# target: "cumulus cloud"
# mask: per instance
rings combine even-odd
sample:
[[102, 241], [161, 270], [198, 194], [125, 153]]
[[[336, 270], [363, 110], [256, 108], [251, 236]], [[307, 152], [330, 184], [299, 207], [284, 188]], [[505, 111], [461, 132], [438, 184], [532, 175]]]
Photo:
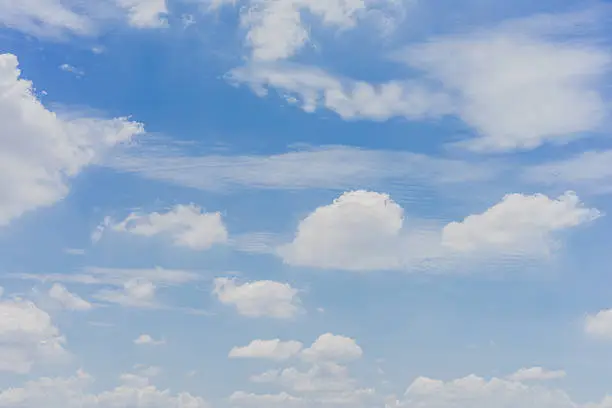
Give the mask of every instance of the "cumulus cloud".
[[133, 376], [122, 376], [123, 382], [116, 388], [98, 393], [89, 392], [89, 388], [93, 385], [94, 378], [83, 371], [78, 371], [75, 376], [67, 378], [57, 377], [52, 378], [46, 377], [26, 382], [21, 388], [11, 388], [0, 392], [0, 407], [9, 407], [36, 408], [43, 406], [50, 408], [108, 408], [129, 406], [139, 408], [209, 408], [208, 403], [201, 397], [184, 392], [174, 394], [167, 390], [162, 390], [149, 383], [148, 379], [140, 377], [140, 381], [135, 381]]
[[361, 358], [364, 352], [354, 339], [340, 335], [335, 335], [331, 333], [326, 333], [317, 338], [315, 342], [308, 348], [303, 350], [302, 354], [302, 358], [307, 361], [316, 362], [349, 362]]
[[287, 263], [291, 265], [330, 269], [360, 271], [416, 268], [427, 262], [453, 262], [494, 257], [519, 257], [540, 258], [550, 256], [559, 246], [558, 233], [590, 222], [602, 215], [598, 210], [585, 207], [573, 192], [568, 192], [554, 200], [544, 195], [509, 194], [483, 213], [470, 215], [463, 220], [436, 227], [420, 227], [417, 220], [411, 220], [415, 225], [405, 224], [404, 210], [386, 194], [366, 191], [346, 192], [331, 204], [319, 207], [300, 222], [293, 241], [278, 248], [277, 253]]
[[596, 408], [605, 406], [598, 404], [590, 404], [582, 405], [573, 401], [568, 394], [561, 390], [524, 384], [520, 382], [495, 378], [489, 380], [473, 375], [446, 382], [423, 377], [417, 378], [408, 388], [403, 398], [387, 406], [400, 408], [432, 407], [449, 408], [462, 407], [468, 400], [470, 408], [534, 407], [543, 408], [570, 408], [585, 407]]
[[301, 305], [301, 301], [298, 295], [299, 291], [287, 283], [283, 283], [263, 280], [243, 283], [244, 284], [237, 283], [235, 279], [223, 278], [216, 278], [214, 282], [213, 294], [217, 297], [220, 302], [226, 305], [234, 306], [241, 315], [253, 318], [264, 317], [269, 317], [279, 319], [287, 319], [292, 318], [302, 311]]
[[586, 333], [591, 336], [595, 338], [603, 339], [608, 340], [612, 340], [612, 309], [605, 309], [607, 310], [602, 310], [597, 313], [593, 315], [587, 315], [584, 328]]
[[249, 345], [242, 347], [233, 347], [229, 353], [229, 358], [252, 358], [278, 360], [279, 361], [286, 360], [299, 354], [303, 346], [301, 342], [295, 341], [282, 341], [278, 338], [273, 340], [253, 340]]
[[85, 300], [79, 296], [69, 291], [63, 285], [55, 283], [50, 289], [48, 293], [49, 297], [59, 303], [62, 308], [69, 310], [80, 311], [84, 311], [89, 310], [93, 307], [92, 304]]
[[191, 205], [176, 205], [173, 209], [163, 213], [154, 212], [149, 214], [142, 214], [132, 213], [125, 220], [111, 226], [113, 230], [148, 237], [158, 235], [168, 235], [176, 246], [180, 246], [195, 250], [205, 250], [217, 243], [225, 243], [229, 236], [220, 213], [205, 213], [198, 206]]
[[531, 195], [515, 194], [506, 195], [501, 202], [493, 206], [481, 214], [470, 215], [460, 222], [452, 222], [445, 226], [442, 232], [442, 244], [456, 252], [495, 251], [513, 251], [517, 253], [548, 255], [555, 248], [554, 233], [581, 225], [596, 219], [602, 215], [598, 210], [584, 207], [577, 195], [572, 192], [568, 192], [554, 200], [542, 194]]
[[11, 372], [23, 374], [30, 372], [34, 365], [58, 362], [68, 357], [68, 352], [64, 349], [65, 339], [53, 322], [50, 315], [31, 302], [19, 298], [0, 301], [0, 345], [0, 371]]
[[0, 226], [5, 225], [29, 211], [52, 205], [66, 196], [69, 190], [69, 181], [83, 170], [87, 165], [98, 162], [105, 153], [114, 146], [130, 139], [143, 131], [142, 125], [122, 118], [107, 120], [93, 118], [64, 118], [49, 110], [37, 99], [31, 82], [21, 78], [17, 57], [11, 54], [0, 54], [0, 93], [4, 96], [0, 101], [0, 120], [3, 124], [3, 130], [0, 135]]
[[166, 342], [164, 339], [156, 340], [151, 336], [148, 334], [142, 334], [133, 341], [135, 345], [147, 345], [158, 346], [166, 344]]

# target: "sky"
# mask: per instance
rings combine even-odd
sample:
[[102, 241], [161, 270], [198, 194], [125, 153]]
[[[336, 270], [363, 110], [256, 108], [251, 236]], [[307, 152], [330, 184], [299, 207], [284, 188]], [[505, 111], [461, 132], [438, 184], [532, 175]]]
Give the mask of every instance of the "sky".
[[612, 3], [586, 0], [155, 0], [0, 0], [0, 408], [612, 408], [612, 222], [606, 214], [612, 212]]

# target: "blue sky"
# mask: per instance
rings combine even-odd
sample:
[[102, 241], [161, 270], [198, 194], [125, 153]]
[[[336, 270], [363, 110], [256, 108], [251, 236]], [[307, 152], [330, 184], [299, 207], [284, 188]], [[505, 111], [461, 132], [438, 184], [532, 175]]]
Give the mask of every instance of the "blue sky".
[[612, 60], [609, 4], [604, 1], [547, 0], [542, 2], [379, 0], [37, 0], [0, 2], [0, 407], [139, 408], [361, 407], [400, 408], [612, 408], [612, 298], [609, 241], [612, 183], [612, 144], [609, 138]]

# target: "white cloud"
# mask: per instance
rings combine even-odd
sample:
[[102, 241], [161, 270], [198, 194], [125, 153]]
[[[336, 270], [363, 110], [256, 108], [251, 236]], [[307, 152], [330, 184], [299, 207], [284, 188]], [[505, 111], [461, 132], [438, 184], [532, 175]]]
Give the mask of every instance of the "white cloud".
[[77, 295], [70, 292], [62, 285], [55, 283], [50, 289], [48, 293], [50, 298], [56, 301], [60, 304], [62, 308], [69, 310], [80, 311], [84, 311], [92, 309], [92, 304], [83, 299]]
[[142, 334], [132, 342], [137, 345], [150, 345], [157, 346], [166, 344], [166, 342], [164, 339], [158, 340], [156, 340], [151, 336], [147, 334]]
[[[43, 406], [50, 408], [114, 408], [118, 407], [143, 408], [210, 408], [203, 398], [183, 392], [174, 394], [167, 390], [161, 390], [150, 384], [145, 380], [140, 382], [128, 381], [111, 390], [101, 392], [97, 394], [88, 392], [88, 388], [92, 385], [94, 378], [80, 370], [75, 376], [68, 378], [50, 378], [46, 377], [33, 381], [28, 381], [20, 388], [11, 388], [0, 392], [0, 407], [38, 408]], [[135, 377], [122, 377], [126, 380], [133, 379]]]
[[29, 372], [34, 365], [58, 362], [66, 358], [68, 354], [64, 348], [65, 340], [58, 329], [53, 323], [49, 314], [37, 307], [34, 303], [20, 299], [14, 299], [0, 301], [0, 345], [0, 371], [6, 371], [24, 374]]
[[195, 250], [205, 250], [217, 243], [225, 243], [229, 237], [220, 213], [205, 213], [198, 206], [191, 205], [177, 205], [171, 210], [165, 213], [155, 212], [143, 215], [132, 213], [123, 221], [112, 226], [113, 230], [149, 237], [150, 236], [167, 234], [176, 246], [180, 246]]
[[242, 347], [234, 347], [229, 353], [229, 358], [255, 358], [277, 360], [286, 360], [297, 355], [301, 351], [303, 346], [301, 342], [295, 341], [282, 341], [278, 338], [273, 340], [253, 340], [249, 345]]
[[592, 337], [609, 340], [612, 340], [612, 309], [608, 309], [606, 310], [602, 310], [594, 315], [587, 315], [585, 322], [585, 332]]
[[252, 64], [247, 66], [234, 69], [226, 76], [231, 83], [246, 83], [259, 96], [266, 96], [270, 88], [278, 90], [289, 103], [299, 102], [305, 112], [313, 112], [322, 107], [333, 111], [345, 119], [367, 119], [381, 121], [397, 116], [405, 117], [414, 120], [432, 118], [451, 113], [453, 109], [453, 99], [445, 92], [434, 91], [429, 85], [413, 80], [399, 80], [375, 85], [367, 82], [335, 77], [317, 68], [289, 64], [279, 65]]
[[469, 183], [474, 184], [498, 177], [500, 170], [499, 161], [464, 161], [423, 155], [404, 151], [382, 150], [371, 150], [346, 146], [323, 146], [306, 148], [273, 155], [213, 155], [195, 156], [189, 150], [167, 141], [159, 142], [147, 137], [147, 141], [128, 146], [119, 154], [111, 156], [104, 164], [118, 171], [133, 173], [149, 179], [158, 180], [201, 190], [226, 193], [241, 188], [302, 190], [312, 188], [343, 190], [390, 183], [401, 186], [409, 192], [415, 189], [420, 194], [427, 188], [447, 191], [452, 185], [462, 185], [462, 193]]
[[548, 370], [541, 367], [532, 367], [530, 368], [523, 368], [508, 376], [507, 379], [514, 381], [521, 382], [530, 381], [547, 380], [551, 380], [563, 378], [566, 376], [566, 372], [562, 370]]
[[595, 408], [601, 405], [581, 405], [573, 401], [564, 391], [538, 386], [531, 386], [518, 382], [495, 378], [489, 380], [473, 375], [447, 382], [421, 377], [415, 380], [407, 390], [402, 400], [388, 406], [407, 408], [455, 408], [464, 407], [466, 403], [472, 408], [503, 408], [507, 407], [560, 408], [571, 408], [588, 407]]
[[[242, 8], [241, 17], [241, 25], [247, 30], [246, 42], [252, 51], [252, 59], [262, 61], [272, 61], [285, 59], [291, 57], [300, 51], [311, 40], [311, 30], [303, 20], [302, 13], [306, 13], [317, 18], [322, 25], [339, 30], [346, 30], [355, 27], [358, 21], [375, 15], [386, 20], [399, 17], [397, 1], [339, 0], [251, 0]], [[227, 4], [234, 5], [236, 1], [209, 0], [212, 10]], [[374, 10], [377, 14], [370, 14]], [[393, 8], [393, 13], [388, 8]]]
[[0, 211], [0, 226], [5, 225], [26, 212], [51, 205], [65, 197], [69, 190], [69, 181], [88, 165], [97, 162], [112, 147], [142, 132], [142, 125], [121, 118], [110, 120], [87, 118], [65, 119], [44, 107], [36, 97], [30, 81], [20, 78], [17, 57], [11, 54], [0, 54], [0, 93], [4, 96], [0, 101], [0, 122], [4, 125], [0, 138]]
[[558, 186], [568, 186], [598, 194], [608, 193], [612, 193], [612, 167], [608, 164], [612, 162], [612, 150], [595, 150], [591, 151], [585, 151], [567, 159], [558, 160], [550, 162], [546, 162], [525, 168], [521, 178], [526, 182], [550, 184]]
[[309, 348], [303, 350], [302, 354], [303, 360], [314, 362], [349, 362], [361, 358], [364, 352], [354, 339], [340, 335], [335, 335], [331, 333], [322, 334]]
[[118, 5], [123, 8], [128, 12], [128, 21], [131, 26], [138, 28], [162, 28], [167, 26], [168, 24], [166, 17], [168, 12], [166, 0], [116, 0]]
[[71, 73], [76, 75], [77, 76], [83, 76], [85, 72], [69, 64], [65, 64], [67, 63], [60, 65], [60, 69], [63, 71]]
[[521, 254], [549, 255], [557, 244], [553, 238], [555, 232], [568, 229], [592, 221], [602, 215], [598, 210], [584, 207], [577, 196], [572, 192], [567, 192], [555, 200], [541, 194], [527, 196], [522, 194], [510, 194], [505, 196], [502, 201], [482, 213], [469, 216], [460, 222], [452, 222], [445, 226], [442, 232], [442, 245], [459, 253], [464, 252], [499, 250]]
[[234, 279], [224, 278], [217, 278], [214, 282], [214, 287], [213, 292], [221, 303], [234, 306], [241, 315], [253, 318], [262, 317], [268, 317], [280, 319], [289, 319], [294, 317], [302, 311], [301, 304], [298, 294], [299, 291], [286, 283], [265, 280], [259, 281], [248, 282], [241, 284], [237, 283]]
[[67, 32], [81, 35], [91, 33], [93, 29], [92, 23], [88, 17], [77, 13], [76, 11], [66, 5], [66, 2], [58, 0], [23, 0], [19, 1], [3, 0], [0, 3], [0, 25], [2, 25], [25, 32], [29, 34], [41, 36], [58, 36]]
[[293, 242], [278, 247], [277, 252], [286, 264], [318, 268], [357, 271], [407, 269], [447, 265], [458, 266], [457, 262], [475, 261], [494, 257], [518, 259], [546, 258], [556, 251], [560, 244], [557, 238], [561, 232], [589, 222], [602, 215], [598, 210], [585, 207], [574, 193], [568, 192], [555, 200], [540, 194], [530, 195], [510, 194], [483, 213], [471, 215], [459, 222], [450, 222], [444, 226], [420, 224], [418, 220], [404, 221], [404, 210], [386, 194], [364, 191], [351, 191], [343, 194], [331, 204], [319, 207], [300, 222]]
[[371, 270], [376, 269], [395, 269], [401, 267], [399, 258], [400, 250], [399, 245], [404, 219], [403, 209], [386, 194], [364, 191], [346, 192], [329, 205], [319, 207], [300, 222], [293, 242], [278, 249], [279, 254], [285, 262], [292, 265], [309, 266], [330, 269]]
[[355, 387], [355, 382], [349, 375], [347, 368], [339, 365], [326, 363], [315, 365], [307, 371], [301, 371], [293, 367], [288, 368], [281, 370], [273, 370], [251, 377], [251, 381], [257, 383], [272, 383], [277, 384], [297, 394], [310, 393], [332, 393], [353, 390]]
[[88, 285], [110, 285], [122, 287], [128, 281], [141, 279], [162, 286], [175, 286], [198, 281], [202, 279], [201, 275], [195, 272], [182, 270], [167, 269], [159, 267], [147, 269], [84, 267], [80, 273], [58, 274], [18, 274], [13, 276], [17, 278], [45, 282], [53, 282], [76, 283]]
[[151, 282], [144, 279], [133, 279], [124, 283], [122, 289], [103, 289], [93, 295], [98, 300], [126, 307], [151, 309], [161, 307], [156, 298], [156, 286]]
[[246, 407], [283, 407], [281, 408], [297, 406], [303, 406], [305, 402], [303, 399], [293, 396], [284, 392], [279, 394], [258, 394], [248, 393], [241, 391], [236, 391], [229, 397], [229, 401], [233, 406]]
[[[451, 115], [457, 117], [477, 131], [478, 137], [461, 142], [462, 147], [477, 151], [498, 151], [535, 148], [547, 142], [565, 143], [571, 139], [602, 131], [608, 115], [607, 103], [601, 87], [610, 72], [612, 61], [607, 49], [596, 38], [580, 37], [583, 32], [570, 23], [577, 18], [573, 14], [535, 17], [503, 23], [496, 27], [465, 34], [435, 38], [393, 54], [392, 59], [406, 64], [413, 70], [421, 71], [421, 75], [409, 80], [393, 80], [377, 84], [339, 78], [313, 67], [253, 64], [231, 71], [228, 78], [235, 83], [246, 83], [260, 96], [266, 95], [269, 88], [277, 89], [288, 101], [298, 100], [305, 111], [312, 112], [322, 107], [333, 111], [346, 119], [386, 120], [397, 116], [415, 120]], [[598, 24], [596, 13], [591, 13], [590, 26]]]

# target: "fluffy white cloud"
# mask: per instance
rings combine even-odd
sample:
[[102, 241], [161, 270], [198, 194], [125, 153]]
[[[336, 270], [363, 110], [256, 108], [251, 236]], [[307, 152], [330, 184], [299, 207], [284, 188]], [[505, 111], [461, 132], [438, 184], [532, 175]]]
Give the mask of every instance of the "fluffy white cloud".
[[116, 408], [120, 407], [141, 408], [208, 408], [209, 406], [203, 398], [186, 393], [173, 394], [168, 390], [161, 390], [150, 384], [146, 378], [141, 377], [139, 381], [134, 381], [135, 377], [128, 375], [122, 376], [123, 383], [112, 390], [104, 391], [97, 394], [88, 392], [88, 388], [93, 384], [93, 377], [80, 370], [74, 377], [66, 378], [43, 378], [25, 383], [21, 388], [13, 388], [0, 392], [0, 407], [38, 408], [42, 406], [50, 408]]
[[554, 248], [553, 233], [578, 226], [598, 218], [601, 214], [598, 210], [584, 207], [579, 198], [572, 192], [567, 192], [555, 200], [541, 194], [532, 195], [510, 194], [504, 197], [502, 201], [480, 214], [470, 215], [460, 222], [452, 222], [445, 226], [442, 232], [442, 245], [457, 252], [487, 251], [491, 250], [530, 254], [549, 254]]
[[422, 44], [394, 53], [393, 58], [422, 73], [420, 77], [409, 80], [393, 80], [378, 84], [335, 77], [316, 68], [282, 65], [253, 65], [233, 70], [228, 77], [232, 82], [247, 83], [259, 96], [264, 96], [269, 88], [277, 89], [288, 101], [299, 101], [305, 111], [312, 112], [321, 107], [334, 111], [346, 119], [385, 120], [396, 116], [419, 119], [449, 115], [456, 116], [477, 131], [479, 137], [462, 142], [462, 146], [476, 151], [493, 150], [531, 149], [547, 142], [565, 143], [570, 139], [601, 131], [608, 115], [607, 104], [601, 85], [610, 72], [612, 61], [607, 49], [595, 39], [582, 36], [579, 41], [567, 41], [585, 32], [576, 29], [578, 18], [588, 19], [584, 24], [598, 25], [596, 13], [541, 16], [503, 23], [496, 27], [461, 35], [433, 38]]
[[305, 402], [303, 399], [296, 397], [284, 392], [279, 394], [258, 394], [248, 393], [241, 391], [236, 391], [229, 397], [229, 401], [233, 406], [244, 407], [283, 407], [304, 406]]
[[256, 358], [278, 360], [286, 360], [297, 355], [301, 351], [303, 346], [301, 342], [295, 341], [282, 341], [279, 339], [272, 340], [253, 340], [249, 345], [242, 347], [233, 347], [228, 356], [231, 358]]
[[32, 83], [20, 77], [17, 57], [11, 54], [0, 54], [0, 94], [4, 95], [0, 101], [0, 121], [3, 125], [0, 134], [0, 226], [4, 225], [28, 211], [53, 204], [65, 197], [69, 190], [68, 182], [88, 165], [97, 162], [104, 153], [114, 146], [131, 138], [142, 131], [142, 125], [122, 119], [106, 120], [90, 118], [65, 119], [44, 107], [35, 95]]
[[116, 0], [118, 5], [123, 8], [128, 12], [128, 21], [131, 26], [139, 28], [155, 28], [166, 27], [167, 25], [166, 15], [168, 12], [166, 0]]
[[612, 340], [612, 309], [608, 309], [606, 310], [602, 310], [597, 313], [593, 315], [587, 315], [585, 322], [585, 332], [589, 335], [593, 337], [603, 339]]
[[174, 244], [195, 250], [203, 250], [208, 249], [214, 244], [227, 242], [228, 234], [220, 213], [206, 213], [200, 208], [192, 204], [190, 205], [178, 205], [166, 213], [154, 213], [143, 215], [132, 213], [123, 221], [112, 226], [113, 230], [144, 236], [153, 236], [163, 234], [170, 236]]
[[526, 381], [549, 380], [559, 379], [566, 376], [566, 372], [562, 370], [548, 370], [541, 367], [533, 367], [529, 368], [523, 368], [508, 376], [507, 378], [512, 381], [524, 382]]
[[602, 404], [590, 404], [582, 405], [572, 401], [568, 394], [561, 390], [529, 385], [518, 382], [495, 378], [489, 380], [473, 375], [446, 382], [422, 377], [415, 380], [406, 391], [403, 399], [387, 406], [391, 407], [414, 408], [457, 408], [469, 406], [471, 408], [503, 408], [507, 407], [552, 408], [588, 408], [606, 407]]
[[142, 334], [133, 341], [135, 345], [150, 345], [157, 346], [166, 344], [166, 342], [164, 339], [158, 340], [156, 340], [151, 336], [147, 334]]
[[386, 194], [364, 191], [346, 192], [331, 204], [319, 207], [300, 222], [294, 240], [278, 248], [277, 253], [287, 264], [328, 269], [359, 271], [420, 268], [424, 265], [455, 265], [459, 262], [504, 257], [517, 259], [521, 257], [538, 258], [549, 256], [559, 245], [557, 237], [561, 232], [591, 221], [602, 215], [598, 210], [585, 207], [574, 193], [568, 192], [555, 200], [540, 194], [531, 195], [513, 194], [505, 196], [501, 201], [482, 213], [468, 216], [462, 222], [452, 222], [442, 226], [419, 226], [418, 220], [411, 220], [411, 225], [404, 225], [404, 210]]
[[42, 364], [58, 362], [67, 357], [68, 353], [64, 349], [65, 340], [58, 329], [53, 323], [49, 314], [37, 307], [34, 303], [20, 299], [13, 299], [0, 301], [0, 358], [0, 371], [6, 371], [20, 373], [28, 373], [35, 364]]
[[355, 389], [355, 381], [350, 376], [346, 367], [331, 363], [313, 365], [308, 371], [301, 371], [296, 368], [292, 367], [281, 370], [273, 370], [251, 377], [251, 381], [257, 383], [274, 383], [297, 394], [306, 393], [322, 393], [341, 392]]
[[318, 337], [316, 341], [308, 348], [303, 350], [302, 356], [306, 361], [321, 362], [346, 362], [355, 360], [361, 358], [363, 352], [361, 348], [354, 339], [340, 335], [335, 335], [331, 333], [327, 333]]
[[55, 283], [50, 289], [48, 294], [50, 298], [56, 301], [60, 304], [62, 308], [69, 310], [80, 311], [84, 311], [92, 309], [92, 304], [83, 299], [79, 296], [70, 292], [63, 285]]
[[214, 282], [213, 292], [221, 303], [234, 306], [241, 315], [254, 318], [259, 317], [268, 317], [280, 319], [288, 319], [293, 317], [302, 311], [300, 299], [298, 295], [299, 291], [288, 284], [272, 281], [257, 281], [240, 284], [233, 279], [225, 278], [217, 278]]
[[152, 282], [142, 279], [133, 279], [124, 283], [122, 289], [104, 289], [94, 294], [95, 298], [102, 301], [119, 305], [126, 307], [141, 308], [159, 308], [160, 306], [156, 298], [156, 287]]
[[404, 215], [403, 209], [386, 194], [364, 191], [346, 192], [329, 205], [319, 207], [300, 222], [293, 243], [279, 247], [278, 252], [285, 262], [292, 265], [309, 266], [333, 269], [368, 270], [379, 269], [394, 269], [400, 267], [399, 248], [400, 235], [403, 227]]

